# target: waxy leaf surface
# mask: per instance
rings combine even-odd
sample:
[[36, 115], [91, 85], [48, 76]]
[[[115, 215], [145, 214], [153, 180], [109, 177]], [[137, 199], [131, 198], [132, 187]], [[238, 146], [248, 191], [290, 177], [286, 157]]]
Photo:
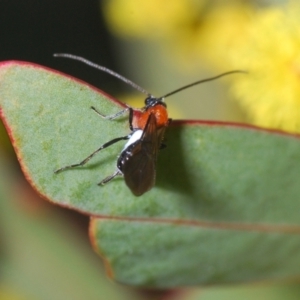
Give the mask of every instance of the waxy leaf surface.
[[109, 140], [129, 134], [128, 115], [112, 121], [103, 119], [90, 109], [92, 105], [104, 114], [109, 115], [124, 109], [124, 105], [84, 83], [50, 70], [29, 63], [5, 62], [0, 65], [0, 101], [2, 118], [10, 135], [25, 175], [37, 191], [52, 202], [81, 211], [94, 217], [90, 231], [94, 246], [104, 257], [110, 275], [118, 281], [131, 284], [162, 287], [184, 285], [248, 281], [253, 280], [299, 277], [300, 263], [299, 251], [300, 245], [300, 140], [298, 136], [269, 131], [247, 126], [210, 122], [174, 121], [166, 132], [166, 149], [160, 151], [157, 167], [156, 187], [140, 197], [133, 196], [120, 176], [102, 188], [96, 184], [116, 170], [116, 160], [124, 145], [120, 142], [102, 151], [85, 166], [55, 174], [55, 170], [63, 166], [79, 162]]

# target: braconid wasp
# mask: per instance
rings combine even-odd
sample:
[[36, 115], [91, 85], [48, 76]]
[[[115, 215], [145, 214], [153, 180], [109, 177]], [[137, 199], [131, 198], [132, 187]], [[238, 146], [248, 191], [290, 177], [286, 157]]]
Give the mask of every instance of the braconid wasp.
[[145, 90], [133, 82], [117, 73], [105, 67], [96, 64], [84, 58], [70, 54], [54, 54], [55, 57], [62, 57], [80, 61], [90, 66], [107, 73], [123, 81], [139, 91], [147, 95], [144, 108], [138, 109], [134, 109], [127, 105], [127, 108], [113, 115], [106, 116], [100, 113], [95, 107], [91, 107], [98, 115], [105, 119], [112, 120], [128, 112], [129, 114], [129, 127], [131, 132], [125, 136], [115, 138], [104, 144], [79, 163], [69, 165], [61, 168], [55, 171], [55, 174], [68, 169], [85, 165], [89, 160], [102, 150], [122, 140], [128, 140], [123, 149], [117, 161], [117, 168], [115, 172], [102, 180], [98, 185], [103, 185], [107, 183], [117, 176], [124, 176], [125, 182], [131, 191], [136, 196], [140, 196], [151, 189], [155, 185], [157, 155], [159, 150], [164, 146], [162, 142], [164, 137], [165, 130], [171, 121], [168, 117], [167, 108], [164, 100], [165, 98], [195, 85], [205, 82], [214, 80], [226, 75], [237, 73], [245, 73], [245, 71], [235, 70], [223, 73], [213, 77], [200, 80], [184, 86], [169, 93], [161, 97], [156, 98]]

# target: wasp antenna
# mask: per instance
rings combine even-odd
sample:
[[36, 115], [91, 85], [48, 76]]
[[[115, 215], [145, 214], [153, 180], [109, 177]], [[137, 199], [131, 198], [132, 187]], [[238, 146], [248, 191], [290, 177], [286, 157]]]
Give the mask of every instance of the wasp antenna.
[[151, 96], [151, 94], [141, 87], [135, 83], [123, 76], [106, 67], [99, 65], [86, 59], [82, 57], [71, 54], [65, 53], [57, 53], [53, 54], [54, 57], [67, 58], [79, 61], [94, 68], [109, 74], [117, 78], [122, 81], [131, 86], [142, 93], [147, 94], [145, 95]]
[[200, 80], [187, 85], [173, 91], [159, 98], [160, 99], [162, 99], [168, 97], [181, 91], [191, 87], [205, 82], [212, 81], [221, 77], [232, 74], [237, 73], [248, 73], [247, 71], [241, 70], [233, 70], [231, 71], [230, 71], [220, 74], [216, 76]]

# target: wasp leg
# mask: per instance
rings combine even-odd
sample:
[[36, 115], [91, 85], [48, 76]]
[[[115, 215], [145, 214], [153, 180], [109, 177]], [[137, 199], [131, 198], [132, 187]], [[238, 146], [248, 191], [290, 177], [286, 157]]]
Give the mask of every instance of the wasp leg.
[[103, 185], [107, 183], [116, 177], [116, 176], [123, 175], [121, 171], [119, 170], [116, 171], [111, 175], [107, 177], [97, 184], [99, 185]]
[[56, 174], [67, 169], [68, 169], [76, 167], [85, 165], [87, 162], [99, 152], [103, 149], [104, 149], [118, 142], [119, 141], [129, 139], [129, 136], [122, 136], [124, 137], [119, 137], [112, 140], [104, 144], [99, 148], [96, 150], [82, 161], [79, 163], [66, 166], [56, 170], [56, 171], [53, 172]]
[[124, 114], [129, 110], [132, 109], [128, 107], [123, 110], [122, 110], [115, 114], [111, 115], [104, 115], [97, 110], [94, 106], [91, 106], [91, 110], [92, 108], [97, 114], [103, 118], [108, 120], [112, 120], [115, 119]]
[[128, 107], [123, 110], [118, 112], [118, 113], [111, 115], [107, 115], [109, 116], [104, 115], [97, 110], [94, 106], [91, 106], [91, 110], [92, 108], [97, 114], [103, 118], [108, 120], [112, 120], [118, 118], [118, 117], [123, 115], [124, 114], [128, 111], [129, 111], [129, 126], [130, 130], [133, 130], [132, 122], [133, 118], [133, 108], [128, 106]]

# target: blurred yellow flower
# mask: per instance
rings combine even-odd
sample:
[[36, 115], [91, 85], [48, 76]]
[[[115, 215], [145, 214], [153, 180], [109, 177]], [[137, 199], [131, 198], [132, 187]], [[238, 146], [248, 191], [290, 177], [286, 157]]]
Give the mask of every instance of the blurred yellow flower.
[[252, 21], [246, 34], [247, 38], [247, 42], [240, 48], [236, 48], [235, 55], [230, 58], [233, 67], [245, 69], [249, 71], [249, 75], [236, 77], [235, 76], [233, 90], [239, 101], [254, 122], [258, 125], [267, 127], [278, 128], [290, 131], [300, 132], [300, 20], [300, 4], [294, 2], [285, 8], [281, 7], [272, 7], [258, 12]]
[[248, 2], [232, 1], [226, 1], [213, 6], [202, 16], [202, 20], [195, 26], [186, 31], [185, 36], [182, 37], [182, 42], [179, 43], [181, 48], [178, 50], [185, 50], [181, 53], [185, 53], [184, 57], [189, 60], [194, 65], [203, 64], [203, 61], [207, 62], [212, 66], [216, 67], [221, 72], [225, 71], [231, 68], [230, 57], [235, 55], [236, 49], [248, 41], [245, 32], [249, 26], [249, 22], [254, 11], [254, 9]]
[[152, 0], [138, 2], [131, 0], [111, 0], [105, 2], [105, 15], [111, 28], [120, 35], [136, 37], [146, 39], [155, 38], [159, 41], [163, 42], [169, 56], [173, 56], [177, 66], [198, 69], [205, 63], [221, 72], [234, 69], [243, 69], [248, 71], [249, 75], [232, 76], [233, 90], [236, 100], [256, 125], [282, 129], [290, 131], [300, 132], [300, 87], [299, 83], [300, 67], [300, 2], [293, 1], [286, 5], [276, 6], [269, 5], [264, 7], [254, 6], [250, 1], [232, 0], [224, 1], [168, 0], [164, 1]]
[[106, 20], [110, 29], [116, 34], [129, 37], [135, 37], [146, 38], [159, 37], [168, 38], [172, 35], [187, 22], [196, 17], [199, 10], [204, 5], [206, 1], [202, 0], [195, 1], [189, 0], [147, 0], [138, 2], [134, 0], [109, 0], [103, 2], [103, 9]]
[[132, 37], [144, 39], [155, 38], [166, 45], [168, 53], [176, 57], [176, 61], [182, 62], [181, 66], [188, 67], [196, 67], [203, 63], [203, 59], [207, 60], [220, 68], [220, 65], [226, 68], [228, 67], [228, 56], [232, 50], [245, 39], [244, 31], [249, 21], [253, 8], [250, 3], [240, 0], [217, 1], [203, 0], [168, 0], [164, 1], [154, 0], [146, 0], [141, 2], [137, 2], [132, 0], [110, 0], [103, 2], [103, 6], [104, 16], [110, 29], [116, 34], [123, 37]]

